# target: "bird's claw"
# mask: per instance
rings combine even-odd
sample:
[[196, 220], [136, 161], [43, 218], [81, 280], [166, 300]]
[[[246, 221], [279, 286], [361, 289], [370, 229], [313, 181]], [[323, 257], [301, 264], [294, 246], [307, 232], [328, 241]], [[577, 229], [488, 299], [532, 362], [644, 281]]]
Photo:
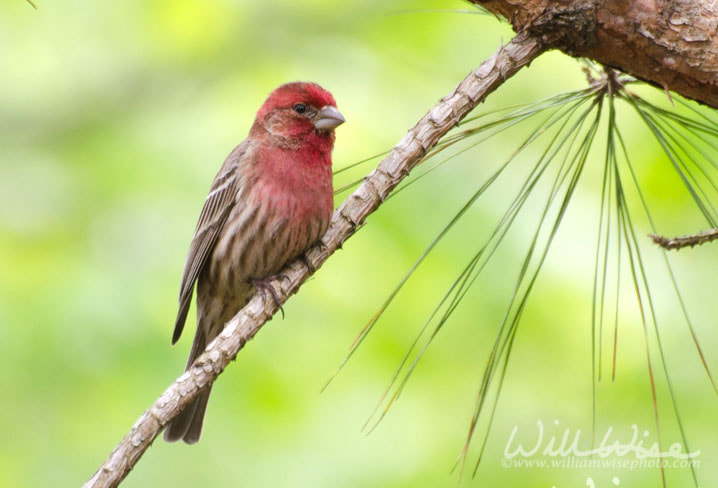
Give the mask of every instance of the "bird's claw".
[[266, 302], [266, 294], [268, 290], [281, 313], [284, 320], [285, 314], [282, 305], [282, 303], [275, 289], [270, 282], [273, 279], [277, 278], [281, 279], [290, 280], [287, 276], [282, 274], [278, 274], [262, 279], [254, 279], [250, 281], [260, 293], [264, 302]]
[[303, 253], [299, 256], [302, 261], [306, 266], [309, 271], [310, 274], [312, 274], [316, 271], [316, 267], [311, 263], [306, 253]]

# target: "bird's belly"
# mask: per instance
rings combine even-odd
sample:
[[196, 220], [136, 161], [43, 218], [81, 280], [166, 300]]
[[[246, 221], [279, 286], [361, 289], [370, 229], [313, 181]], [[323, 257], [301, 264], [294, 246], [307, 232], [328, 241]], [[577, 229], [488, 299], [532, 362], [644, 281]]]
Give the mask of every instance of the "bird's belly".
[[199, 281], [208, 281], [218, 294], [230, 297], [247, 295], [248, 280], [265, 278], [277, 273], [291, 260], [309, 248], [326, 230], [332, 212], [321, 209], [300, 212], [292, 211], [292, 205], [264, 205], [237, 205], [230, 213], [206, 268], [207, 273]]

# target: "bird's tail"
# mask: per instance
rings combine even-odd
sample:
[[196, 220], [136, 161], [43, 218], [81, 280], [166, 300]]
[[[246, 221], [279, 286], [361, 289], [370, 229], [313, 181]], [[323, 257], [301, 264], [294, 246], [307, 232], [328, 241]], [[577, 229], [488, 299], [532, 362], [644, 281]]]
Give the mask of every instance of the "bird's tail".
[[211, 388], [202, 393], [175, 418], [171, 422], [166, 428], [163, 435], [165, 441], [174, 442], [181, 439], [188, 444], [194, 444], [200, 440], [207, 405]]
[[[201, 434], [207, 405], [212, 386], [210, 384], [205, 391], [201, 393], [195, 400], [181, 411], [179, 415], [172, 420], [165, 428], [163, 436], [164, 440], [168, 442], [174, 442], [181, 439], [188, 444], [194, 444], [199, 441]], [[212, 328], [203, 326], [202, 321], [198, 321], [198, 325], [197, 330], [186, 368], [189, 369], [197, 358], [204, 352], [207, 343], [215, 337], [208, 338], [207, 333]]]

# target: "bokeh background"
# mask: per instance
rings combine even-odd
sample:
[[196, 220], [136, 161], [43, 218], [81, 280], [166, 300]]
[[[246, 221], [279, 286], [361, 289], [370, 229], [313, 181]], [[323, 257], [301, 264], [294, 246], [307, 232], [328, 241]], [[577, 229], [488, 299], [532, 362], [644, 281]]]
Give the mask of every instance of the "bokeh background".
[[[143, 411], [182, 370], [193, 332], [192, 324], [177, 347], [169, 347], [180, 275], [195, 222], [211, 181], [226, 154], [245, 137], [257, 108], [271, 89], [286, 81], [312, 79], [333, 92], [348, 123], [338, 129], [334, 161], [337, 169], [388, 149], [439, 99], [513, 33], [494, 17], [439, 11], [471, 8], [459, 1], [200, 1], [110, 0], [102, 2], [37, 0], [39, 11], [20, 0], [6, 0], [0, 8], [0, 354], [0, 486], [78, 486], [91, 475]], [[399, 401], [371, 436], [361, 429], [423, 321], [506, 208], [501, 196], [516, 190], [510, 173], [472, 209], [422, 267], [328, 389], [319, 393], [356, 336], [429, 242], [529, 129], [518, 127], [454, 159], [391, 200], [285, 305], [286, 319], [274, 318], [247, 347], [215, 385], [202, 442], [192, 447], [155, 441], [123, 486], [370, 487], [457, 486], [458, 475], [450, 472], [463, 446], [481, 375], [537, 219], [528, 210], [420, 364]], [[591, 299], [603, 152], [595, 152], [523, 317], [478, 477], [462, 476], [461, 485], [549, 487], [606, 486], [659, 487], [658, 469], [506, 469], [500, 462], [511, 430], [519, 425], [519, 439], [530, 445], [541, 420], [551, 436], [581, 430], [583, 447], [591, 447]], [[647, 241], [648, 227], [638, 222], [655, 295], [666, 360], [691, 450], [701, 450], [700, 486], [718, 483], [718, 402], [700, 363], [665, 274], [660, 252]], [[617, 380], [598, 385], [597, 435], [610, 428], [627, 443], [632, 423], [650, 432], [646, 444], [656, 435], [646, 362], [646, 341], [630, 287], [624, 288]], [[706, 227], [651, 134], [625, 110], [618, 113], [662, 230], [668, 234], [690, 233]], [[718, 370], [715, 283], [718, 261], [715, 244], [669, 256], [709, 365]], [[578, 61], [551, 52], [501, 88], [479, 111], [529, 101], [586, 86]], [[680, 441], [661, 363], [655, 362], [663, 446]], [[669, 486], [693, 486], [688, 469], [666, 471]], [[374, 161], [337, 177], [337, 187], [369, 172]], [[542, 147], [527, 150], [517, 166], [535, 160]], [[479, 434], [468, 459], [471, 468], [482, 438]], [[662, 99], [660, 92], [646, 88], [646, 96]]]

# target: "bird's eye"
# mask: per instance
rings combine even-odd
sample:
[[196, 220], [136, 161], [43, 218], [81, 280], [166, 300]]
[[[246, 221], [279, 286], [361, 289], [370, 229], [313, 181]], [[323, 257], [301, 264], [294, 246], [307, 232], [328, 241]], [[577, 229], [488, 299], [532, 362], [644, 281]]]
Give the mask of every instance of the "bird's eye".
[[293, 109], [296, 113], [301, 114], [305, 113], [307, 110], [307, 109], [306, 105], [300, 103], [293, 105]]

